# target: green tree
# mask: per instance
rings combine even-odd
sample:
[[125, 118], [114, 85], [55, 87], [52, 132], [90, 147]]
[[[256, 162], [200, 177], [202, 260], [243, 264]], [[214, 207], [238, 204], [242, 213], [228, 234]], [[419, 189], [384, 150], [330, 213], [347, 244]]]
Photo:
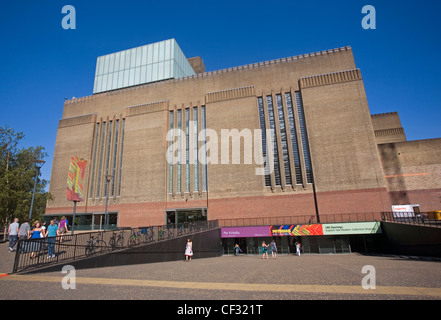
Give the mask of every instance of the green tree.
[[[24, 138], [23, 132], [16, 132], [7, 126], [0, 128], [0, 225], [3, 226], [11, 222], [14, 217], [18, 217], [21, 221], [29, 215], [35, 178], [38, 170], [35, 165], [34, 160], [38, 159], [42, 160], [48, 156], [42, 146], [23, 148], [19, 146], [20, 141]], [[38, 178], [37, 181], [32, 217], [33, 220], [39, 219], [44, 213], [47, 201], [53, 198], [47, 191], [44, 191], [49, 181]], [[40, 176], [40, 172], [38, 172], [38, 177]]]

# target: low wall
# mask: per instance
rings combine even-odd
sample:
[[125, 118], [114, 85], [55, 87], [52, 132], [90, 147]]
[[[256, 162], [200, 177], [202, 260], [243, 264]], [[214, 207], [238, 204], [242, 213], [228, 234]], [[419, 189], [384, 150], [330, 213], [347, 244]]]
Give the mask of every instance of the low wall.
[[437, 227], [428, 227], [417, 225], [412, 225], [388, 222], [381, 222], [381, 226], [383, 231], [384, 240], [383, 247], [383, 251], [387, 253], [408, 255], [423, 256], [441, 257], [441, 228]]

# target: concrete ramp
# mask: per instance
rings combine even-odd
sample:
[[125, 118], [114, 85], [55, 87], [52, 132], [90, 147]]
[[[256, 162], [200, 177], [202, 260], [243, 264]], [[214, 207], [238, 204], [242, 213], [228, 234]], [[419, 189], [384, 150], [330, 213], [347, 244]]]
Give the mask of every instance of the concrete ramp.
[[44, 266], [40, 268], [22, 272], [23, 273], [34, 273], [60, 271], [64, 265], [70, 265], [77, 269], [97, 268], [150, 263], [185, 260], [185, 248], [188, 238], [192, 239], [194, 256], [191, 259], [197, 259], [222, 256], [222, 253], [220, 228], [210, 230], [201, 232], [152, 243], [146, 244], [142, 244], [132, 248], [123, 249], [94, 255], [93, 256], [71, 261], [65, 261], [61, 263]]

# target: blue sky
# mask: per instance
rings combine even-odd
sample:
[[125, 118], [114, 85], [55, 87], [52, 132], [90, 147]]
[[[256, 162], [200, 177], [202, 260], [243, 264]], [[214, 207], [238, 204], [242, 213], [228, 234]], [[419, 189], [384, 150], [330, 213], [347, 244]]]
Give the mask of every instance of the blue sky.
[[[2, 1], [0, 11], [0, 60], [2, 64], [0, 71], [0, 126], [7, 125], [27, 135], [22, 146], [43, 145], [50, 156], [42, 170], [42, 177], [49, 180], [58, 123], [62, 116], [64, 98], [88, 96], [92, 94], [96, 60], [98, 56], [175, 37], [187, 57], [201, 56], [208, 71], [340, 47], [348, 45], [352, 47], [357, 67], [361, 69], [371, 113], [398, 111], [408, 140], [441, 138], [441, 103], [439, 98], [441, 85], [441, 25], [439, 21], [441, 2], [432, 0], [416, 1], [331, 0], [297, 1], [224, 0], [220, 1], [134, 1], [27, 0], [23, 1]], [[76, 10], [76, 30], [64, 30], [60, 24], [64, 16], [61, 12], [63, 5], [73, 5]], [[363, 15], [361, 11], [364, 5], [373, 5], [376, 10], [376, 30], [364, 30], [361, 26]]]

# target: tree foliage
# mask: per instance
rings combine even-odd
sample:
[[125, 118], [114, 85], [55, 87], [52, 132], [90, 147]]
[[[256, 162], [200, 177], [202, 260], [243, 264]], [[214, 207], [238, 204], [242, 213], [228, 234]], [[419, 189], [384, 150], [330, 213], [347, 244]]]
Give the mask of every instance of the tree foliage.
[[18, 217], [21, 221], [29, 215], [35, 178], [37, 174], [38, 176], [32, 215], [32, 220], [39, 219], [45, 210], [47, 201], [53, 197], [45, 191], [48, 181], [38, 177], [41, 175], [33, 160], [38, 159], [42, 160], [48, 156], [42, 146], [24, 148], [19, 146], [20, 142], [24, 137], [23, 132], [17, 132], [6, 125], [5, 127], [0, 127], [0, 225], [3, 226], [11, 222], [14, 217]]

